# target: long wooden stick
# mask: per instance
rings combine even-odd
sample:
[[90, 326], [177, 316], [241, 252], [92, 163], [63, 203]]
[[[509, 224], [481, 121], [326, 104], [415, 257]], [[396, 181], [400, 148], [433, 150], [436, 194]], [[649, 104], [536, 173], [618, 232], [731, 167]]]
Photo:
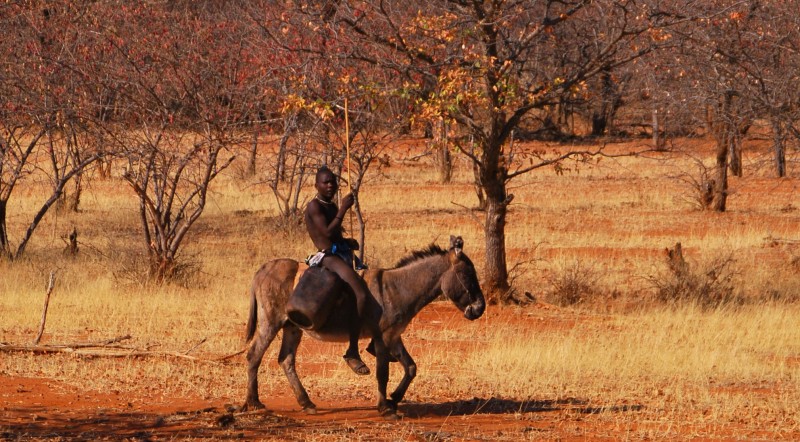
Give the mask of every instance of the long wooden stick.
[[[348, 179], [348, 188], [350, 193], [354, 192], [353, 191], [352, 187], [351, 170], [350, 149], [349, 126], [349, 120], [348, 101], [346, 97], [344, 101], [345, 113], [345, 136], [347, 161]], [[349, 212], [349, 230], [352, 235], [353, 229], [353, 212], [351, 209]], [[355, 260], [351, 261], [351, 266], [355, 267], [356, 265]]]
[[51, 271], [49, 278], [48, 286], [46, 290], [45, 299], [44, 305], [37, 335], [33, 343], [38, 345], [43, 335], [49, 303], [50, 297], [54, 288], [55, 278], [55, 271]]
[[[345, 135], [346, 151], [346, 155], [348, 174], [348, 188], [350, 193], [352, 193], [351, 169], [350, 166], [350, 150], [349, 127], [349, 118], [348, 105], [348, 101], [345, 97], [344, 103], [345, 113]], [[352, 215], [351, 217], [351, 225], [352, 223]]]

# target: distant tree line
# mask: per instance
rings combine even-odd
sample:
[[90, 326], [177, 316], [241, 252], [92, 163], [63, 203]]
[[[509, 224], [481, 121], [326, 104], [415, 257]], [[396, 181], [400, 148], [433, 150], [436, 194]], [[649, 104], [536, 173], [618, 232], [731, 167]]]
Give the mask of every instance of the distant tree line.
[[[707, 180], [709, 209], [725, 211], [729, 174], [742, 175], [742, 140], [756, 124], [770, 128], [775, 176], [788, 175], [787, 155], [796, 150], [800, 133], [800, 1], [726, 0], [664, 2], [659, 0], [475, 1], [471, 0], [179, 1], [41, 1], [8, 2], [0, 6], [0, 209], [0, 252], [9, 259], [19, 258], [39, 222], [53, 206], [78, 211], [84, 180], [107, 177], [113, 163], [139, 201], [143, 245], [149, 253], [151, 277], [161, 281], [175, 271], [179, 247], [204, 209], [209, 185], [238, 155], [245, 163], [244, 172], [266, 180], [284, 216], [295, 216], [301, 203], [298, 196], [311, 168], [324, 162], [340, 170], [351, 161], [356, 191], [393, 137], [413, 131], [430, 136], [443, 181], [449, 178], [452, 155], [463, 155], [473, 166], [478, 207], [485, 212], [484, 285], [492, 301], [506, 301], [511, 295], [505, 249], [505, 217], [513, 198], [508, 185], [514, 179], [533, 170], [604, 154], [601, 147], [556, 154], [527, 150], [521, 139], [569, 140], [578, 137], [647, 137], [653, 150], [668, 150], [670, 138], [701, 135], [712, 137], [717, 145], [714, 169]], [[52, 191], [23, 233], [8, 232], [6, 224], [11, 196], [36, 171], [46, 171]], [[259, 138], [268, 133], [279, 137], [278, 151], [259, 152]]]

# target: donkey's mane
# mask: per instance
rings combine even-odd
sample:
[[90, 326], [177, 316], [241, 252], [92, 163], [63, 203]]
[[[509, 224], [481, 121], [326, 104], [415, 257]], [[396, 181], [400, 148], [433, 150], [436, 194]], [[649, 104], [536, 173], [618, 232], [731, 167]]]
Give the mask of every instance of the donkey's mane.
[[409, 255], [403, 258], [398, 261], [394, 268], [398, 268], [403, 267], [420, 260], [428, 257], [435, 256], [440, 256], [445, 254], [449, 251], [442, 248], [435, 244], [430, 244], [427, 248], [411, 252]]

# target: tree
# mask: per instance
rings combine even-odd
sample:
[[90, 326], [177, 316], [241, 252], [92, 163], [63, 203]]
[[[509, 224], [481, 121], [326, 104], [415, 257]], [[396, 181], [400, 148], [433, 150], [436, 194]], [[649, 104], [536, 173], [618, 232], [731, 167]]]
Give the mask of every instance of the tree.
[[701, 22], [710, 26], [694, 26], [685, 30], [685, 52], [688, 56], [686, 68], [687, 74], [686, 79], [697, 95], [695, 103], [706, 112], [706, 127], [716, 143], [715, 160], [715, 172], [711, 183], [713, 197], [709, 207], [718, 212], [726, 212], [728, 193], [728, 171], [737, 176], [742, 176], [742, 139], [750, 127], [756, 116], [753, 102], [745, 91], [750, 80], [742, 67], [741, 60], [742, 38], [748, 25], [742, 21], [742, 9], [747, 7], [747, 2], [731, 2], [720, 0], [699, 5], [703, 17]]
[[786, 141], [792, 134], [791, 128], [800, 115], [800, 79], [797, 74], [800, 64], [800, 29], [796, 12], [800, 2], [795, 1], [779, 2], [767, 2], [751, 1], [738, 5], [726, 18], [731, 24], [735, 43], [720, 46], [720, 51], [726, 55], [725, 59], [742, 75], [740, 93], [743, 99], [749, 102], [754, 114], [767, 119], [772, 130], [775, 174], [779, 177], [786, 177]]
[[[510, 180], [537, 169], [556, 164], [566, 159], [601, 153], [578, 150], [551, 157], [529, 155], [527, 165], [512, 161], [510, 137], [524, 117], [535, 111], [557, 105], [563, 94], [581, 94], [587, 81], [658, 48], [667, 39], [665, 29], [676, 20], [677, 2], [670, 11], [657, 2], [613, 1], [478, 2], [466, 1], [403, 2], [390, 4], [377, 0], [357, 3], [336, 2], [334, 17], [318, 24], [322, 28], [335, 28], [337, 36], [347, 31], [347, 38], [355, 41], [344, 55], [354, 60], [370, 62], [396, 72], [403, 83], [398, 88], [417, 88], [425, 77], [436, 84], [435, 92], [422, 103], [419, 118], [430, 120], [445, 118], [461, 127], [474, 141], [476, 150], [460, 149], [477, 167], [481, 187], [486, 197], [484, 286], [491, 300], [503, 300], [510, 296], [505, 249], [505, 227], [507, 211], [514, 197], [507, 191]], [[310, 4], [302, 4], [301, 12], [316, 17], [331, 16]]]
[[[14, 31], [4, 33], [0, 57], [0, 95], [4, 100], [0, 114], [0, 126], [4, 134], [0, 143], [0, 254], [15, 260], [22, 256], [31, 237], [50, 208], [63, 198], [67, 184], [76, 179], [103, 154], [101, 150], [87, 142], [97, 130], [84, 96], [75, 87], [88, 80], [87, 75], [88, 45], [81, 31], [80, 20], [69, 5], [42, 5], [34, 2], [30, 4], [15, 4], [7, 6], [2, 17], [2, 28]], [[38, 159], [45, 159], [49, 165], [50, 194], [34, 214], [18, 245], [12, 245], [7, 228], [8, 202], [19, 183], [36, 173]]]
[[[282, 101], [281, 112], [284, 123], [276, 157], [267, 181], [277, 200], [281, 214], [287, 218], [299, 214], [301, 203], [299, 196], [302, 185], [312, 175], [311, 170], [325, 163], [342, 178], [342, 185], [357, 193], [368, 180], [367, 172], [382, 166], [374, 167], [390, 141], [400, 132], [399, 126], [408, 124], [408, 100], [394, 93], [395, 89], [386, 86], [394, 81], [387, 73], [374, 65], [343, 57], [356, 42], [341, 35], [336, 35], [326, 24], [320, 29], [317, 23], [303, 19], [303, 14], [290, 14], [283, 8], [258, 5], [251, 10], [250, 17], [260, 31], [261, 54], [269, 54], [273, 75], [268, 84], [275, 97]], [[354, 211], [358, 221], [358, 235], [363, 259], [366, 222], [358, 199]], [[315, 19], [325, 23], [332, 18], [330, 9], [322, 8]]]
[[194, 147], [183, 153], [174, 153], [180, 146], [177, 139], [160, 145], [164, 139], [171, 138], [170, 133], [147, 134], [148, 143], [140, 143], [138, 149], [127, 154], [129, 165], [124, 177], [140, 200], [140, 217], [149, 259], [150, 277], [159, 282], [175, 277], [179, 269], [178, 251], [190, 228], [203, 212], [210, 183], [229, 165], [233, 158], [221, 163], [218, 158], [223, 145], [195, 142]]
[[259, 72], [244, 68], [252, 53], [235, 24], [212, 8], [195, 10], [191, 5], [136, 5], [113, 12], [112, 22], [117, 26], [106, 28], [107, 38], [119, 57], [109, 74], [120, 87], [120, 94], [127, 108], [118, 117], [126, 123], [113, 135], [118, 145], [118, 152], [128, 163], [124, 178], [138, 198], [143, 239], [149, 258], [150, 277], [159, 282], [175, 277], [181, 267], [177, 256], [192, 227], [204, 210], [210, 185], [232, 162], [236, 157], [220, 158], [227, 152], [249, 140], [242, 129], [259, 104], [252, 91], [256, 82], [249, 80]]
[[315, 157], [314, 140], [314, 132], [321, 122], [310, 112], [312, 107], [299, 97], [288, 96], [282, 110], [283, 133], [279, 141], [278, 151], [270, 169], [267, 173], [266, 181], [272, 192], [278, 205], [280, 217], [289, 221], [297, 221], [301, 213], [301, 205], [300, 196], [302, 188], [312, 174], [309, 170]]

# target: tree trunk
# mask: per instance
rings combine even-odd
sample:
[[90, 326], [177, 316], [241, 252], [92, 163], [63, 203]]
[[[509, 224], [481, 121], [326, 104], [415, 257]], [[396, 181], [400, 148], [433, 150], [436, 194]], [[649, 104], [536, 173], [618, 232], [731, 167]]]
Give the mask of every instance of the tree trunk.
[[772, 123], [773, 129], [773, 136], [775, 160], [776, 173], [778, 177], [782, 178], [786, 176], [785, 140], [785, 135], [783, 125], [778, 119], [773, 119]]
[[99, 178], [104, 180], [111, 178], [112, 166], [112, 162], [110, 158], [102, 158], [99, 162], [98, 168], [98, 172]]
[[82, 173], [77, 173], [74, 177], [73, 194], [66, 194], [67, 200], [67, 210], [71, 212], [76, 213], [80, 211], [80, 205], [82, 194]]
[[74, 213], [79, 213], [83, 187], [82, 186], [83, 171], [79, 166], [83, 161], [82, 156], [81, 145], [78, 139], [77, 128], [74, 124], [69, 124], [70, 129], [67, 140], [67, 145], [69, 157], [73, 163], [73, 168], [78, 169], [72, 178], [74, 182], [72, 195], [67, 194], [67, 210]]
[[605, 68], [601, 76], [601, 80], [602, 84], [599, 110], [595, 110], [592, 114], [592, 135], [597, 137], [612, 133], [613, 120], [622, 102], [619, 82], [612, 77], [610, 68]]
[[484, 147], [483, 166], [481, 172], [481, 180], [486, 199], [486, 214], [484, 232], [486, 251], [484, 275], [484, 289], [487, 300], [491, 303], [504, 302], [509, 295], [510, 289], [506, 259], [505, 240], [505, 227], [507, 211], [507, 207], [514, 195], [506, 195], [506, 187], [507, 171], [500, 142], [496, 141], [493, 144], [490, 140]]
[[434, 132], [432, 123], [428, 122], [427, 121], [424, 125], [423, 130], [423, 138], [428, 139], [433, 139], [434, 137]]
[[736, 113], [733, 107], [733, 100], [737, 95], [735, 91], [726, 91], [716, 108], [707, 108], [707, 123], [716, 142], [716, 178], [714, 182], [714, 196], [711, 208], [718, 212], [724, 212], [726, 208], [726, 203], [728, 191], [728, 168], [731, 167], [729, 155], [736, 151], [737, 138], [741, 132], [736, 125]]
[[292, 132], [292, 129], [287, 127], [284, 131], [284, 133], [280, 140], [279, 145], [279, 149], [278, 156], [276, 162], [276, 166], [274, 183], [278, 183], [285, 180], [285, 167], [287, 155], [288, 142]]
[[731, 133], [729, 141], [729, 160], [731, 173], [737, 177], [742, 177], [742, 163], [741, 142], [741, 138], [738, 133], [738, 130]]
[[435, 163], [437, 167], [439, 182], [445, 184], [451, 182], [453, 166], [451, 154], [449, 150], [448, 143], [447, 125], [444, 120], [440, 120], [437, 125], [438, 126], [435, 132], [433, 145], [434, 147]]
[[8, 243], [7, 228], [6, 224], [7, 210], [7, 200], [0, 200], [0, 254], [8, 256], [10, 252], [10, 248]]
[[[258, 130], [254, 130], [252, 142], [247, 165], [246, 171], [245, 173], [247, 177], [251, 177], [255, 176], [256, 172], [256, 163], [258, 144], [258, 139], [259, 135]], [[279, 169], [278, 173], [282, 172]], [[279, 165], [280, 163], [280, 157], [279, 159]]]
[[728, 153], [732, 135], [728, 129], [717, 141], [716, 168], [717, 169], [716, 178], [714, 184], [714, 198], [712, 206], [715, 211], [722, 212], [726, 211], [727, 188]]
[[278, 156], [276, 162], [275, 178], [274, 182], [277, 184], [286, 180], [286, 165], [288, 154], [287, 150], [290, 139], [294, 134], [297, 128], [297, 114], [292, 114], [284, 117], [284, 121], [283, 134], [280, 139]]
[[302, 187], [303, 182], [304, 170], [301, 168], [296, 172], [297, 178], [295, 182], [294, 194], [291, 206], [287, 211], [287, 214], [296, 214], [300, 213], [299, 206], [299, 197]]
[[53, 193], [34, 216], [33, 220], [26, 230], [19, 245], [13, 255], [13, 259], [18, 259], [22, 256], [26, 249], [26, 247], [35, 230], [50, 208], [53, 205], [63, 196], [63, 189], [70, 177], [62, 178], [62, 180]]
[[605, 134], [607, 126], [607, 119], [605, 113], [605, 109], [600, 112], [594, 112], [592, 115], [592, 128], [591, 135], [595, 137], [599, 137]]
[[479, 166], [477, 163], [473, 163], [474, 187], [478, 201], [478, 210], [486, 210], [486, 200], [482, 183], [481, 182], [481, 171]]
[[[358, 244], [359, 242], [358, 259], [363, 263], [365, 263], [365, 234], [366, 226], [359, 200], [356, 198], [353, 208], [353, 212], [355, 213], [356, 217], [358, 233]], [[360, 188], [360, 181], [357, 187]], [[355, 233], [356, 232], [351, 232], [351, 235]]]
[[658, 109], [654, 109], [652, 113], [652, 130], [653, 146], [655, 150], [660, 151], [665, 150], [666, 142], [666, 135], [662, 136], [663, 129], [661, 123], [662, 118], [660, 113], [659, 113]]
[[568, 127], [569, 121], [569, 114], [566, 101], [563, 96], [560, 96], [558, 100], [557, 109], [557, 125], [560, 129], [564, 127]]
[[452, 158], [450, 152], [446, 143], [443, 144], [437, 143], [435, 147], [435, 153], [439, 182], [443, 184], [450, 183], [452, 176]]
[[486, 249], [484, 287], [489, 302], [493, 304], [504, 301], [509, 291], [508, 275], [506, 259], [505, 240], [505, 226], [507, 210], [507, 203], [503, 200], [487, 193], [487, 205], [484, 232]]
[[166, 257], [155, 257], [151, 259], [150, 268], [150, 272], [149, 277], [157, 283], [160, 284], [174, 277], [177, 269], [177, 264], [174, 258]]

